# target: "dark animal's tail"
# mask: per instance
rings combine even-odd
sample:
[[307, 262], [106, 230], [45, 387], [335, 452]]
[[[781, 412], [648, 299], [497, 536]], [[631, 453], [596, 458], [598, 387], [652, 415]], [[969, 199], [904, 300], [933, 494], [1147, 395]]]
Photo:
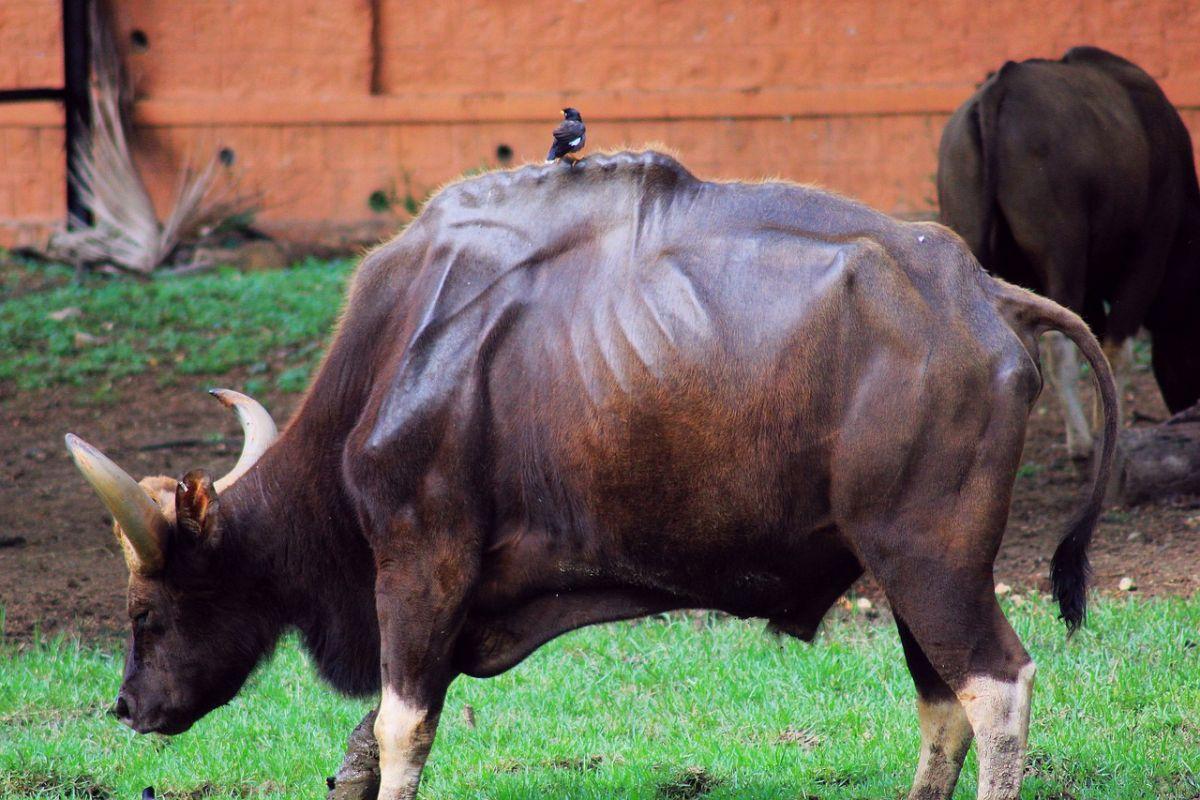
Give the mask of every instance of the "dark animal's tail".
[[1090, 572], [1087, 550], [1100, 514], [1114, 459], [1118, 430], [1118, 416], [1116, 388], [1110, 366], [1097, 340], [1080, 317], [1055, 302], [992, 277], [991, 283], [998, 308], [1016, 332], [1028, 332], [1034, 337], [1050, 329], [1063, 333], [1078, 347], [1092, 368], [1102, 403], [1104, 418], [1102, 447], [1094, 472], [1090, 494], [1070, 525], [1053, 556], [1051, 570], [1053, 592], [1060, 606], [1061, 617], [1072, 634], [1082, 623], [1086, 614], [1086, 589]]
[[996, 268], [996, 253], [999, 234], [1000, 214], [998, 206], [998, 187], [996, 142], [998, 121], [1005, 94], [1004, 73], [1015, 65], [1010, 61], [1005, 63], [994, 75], [990, 76], [974, 108], [974, 118], [979, 145], [983, 203], [978, 258], [985, 268], [993, 272]]

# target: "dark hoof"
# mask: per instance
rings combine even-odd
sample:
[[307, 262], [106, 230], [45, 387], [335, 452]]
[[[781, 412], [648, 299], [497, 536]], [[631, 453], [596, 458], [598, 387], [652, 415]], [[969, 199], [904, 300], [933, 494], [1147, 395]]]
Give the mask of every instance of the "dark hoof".
[[373, 734], [373, 728], [376, 711], [371, 711], [362, 720], [349, 737], [345, 757], [335, 777], [326, 779], [329, 790], [326, 800], [376, 800], [380, 786], [379, 763], [379, 750]]
[[378, 776], [362, 776], [335, 781], [327, 796], [327, 800], [377, 800], [380, 785]]

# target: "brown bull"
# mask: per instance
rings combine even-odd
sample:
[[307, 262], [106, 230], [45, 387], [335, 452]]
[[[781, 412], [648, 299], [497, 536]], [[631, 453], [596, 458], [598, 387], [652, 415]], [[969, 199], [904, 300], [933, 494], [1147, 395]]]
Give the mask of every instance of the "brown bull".
[[234, 474], [214, 484], [203, 472], [137, 483], [95, 450], [69, 436], [76, 460], [113, 512], [129, 554], [131, 638], [117, 712], [135, 730], [177, 733], [231, 698], [283, 631], [297, 628], [323, 676], [341, 691], [382, 693], [375, 731], [381, 751], [382, 799], [413, 798], [448, 686], [458, 674], [489, 676], [508, 669], [546, 641], [575, 627], [671, 609], [701, 607], [770, 620], [776, 628], [809, 640], [829, 607], [866, 569], [879, 581], [893, 609], [917, 692], [922, 746], [912, 797], [949, 798], [973, 733], [979, 750], [981, 799], [1018, 797], [1034, 667], [995, 601], [992, 566], [1004, 529], [1029, 410], [1040, 389], [1036, 336], [1059, 329], [1077, 343], [1096, 371], [1107, 417], [1099, 483], [1053, 557], [1053, 584], [1067, 625], [1078, 626], [1084, 614], [1087, 546], [1099, 509], [1116, 427], [1113, 379], [1096, 341], [1074, 313], [987, 276], [957, 237], [937, 224], [903, 224], [836, 195], [792, 185], [705, 184], [667, 157], [648, 153], [592, 157], [573, 170], [539, 166], [478, 177], [443, 190], [403, 235], [369, 255], [359, 269], [333, 344], [296, 416], [265, 452], [273, 426], [256, 403], [231, 392], [222, 396], [259, 435]]

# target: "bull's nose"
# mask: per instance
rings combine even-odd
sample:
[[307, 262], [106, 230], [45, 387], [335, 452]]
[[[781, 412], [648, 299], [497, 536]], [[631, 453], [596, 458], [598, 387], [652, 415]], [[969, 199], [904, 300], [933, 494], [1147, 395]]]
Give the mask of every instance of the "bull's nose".
[[131, 711], [126, 697], [121, 693], [110, 710], [110, 714], [116, 717], [124, 724], [130, 724], [131, 720]]

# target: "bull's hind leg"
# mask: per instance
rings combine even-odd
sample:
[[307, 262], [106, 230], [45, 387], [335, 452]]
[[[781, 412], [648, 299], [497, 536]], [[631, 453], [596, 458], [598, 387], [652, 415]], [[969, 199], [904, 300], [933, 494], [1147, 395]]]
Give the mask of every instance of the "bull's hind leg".
[[[931, 666], [940, 683], [929, 677], [917, 678], [934, 690], [922, 699], [922, 760], [912, 798], [949, 797], [968, 741], [962, 730], [962, 718], [952, 705], [943, 685], [953, 693], [974, 733], [980, 766], [978, 800], [1016, 800], [1023, 772], [1034, 666], [995, 601], [990, 563], [955, 563], [952, 551], [943, 546], [938, 553], [924, 552], [919, 545], [890, 553], [881, 563], [878, 550], [869, 558], [870, 568], [883, 585], [894, 610], [907, 626], [923, 658], [918, 658], [915, 679], [924, 665]], [[906, 641], [906, 653], [914, 652]]]
[[[928, 739], [941, 741], [941, 759], [929, 758], [917, 776], [932, 785], [923, 796], [920, 785], [914, 787], [914, 797], [948, 797], [952, 762], [957, 766], [962, 739], [961, 720], [947, 702], [946, 686], [961, 705], [975, 737], [979, 766], [978, 800], [1016, 800], [1023, 772], [1034, 665], [998, 606], [994, 593], [992, 563], [1003, 527], [1003, 515], [982, 514], [969, 496], [975, 488], [969, 475], [958, 513], [921, 513], [909, 506], [902, 518], [867, 532], [858, 538], [866, 567], [881, 582], [894, 612], [911, 634], [905, 648], [919, 684], [924, 683], [931, 701], [922, 713], [922, 724], [931, 728]], [[1000, 499], [1007, 503], [1007, 492], [1000, 492]], [[929, 740], [930, 756], [934, 756], [933, 742]], [[938, 681], [926, 672], [930, 666]]]
[[972, 441], [939, 432], [931, 435], [931, 448], [916, 457], [901, 489], [885, 499], [867, 494], [878, 482], [854, 481], [854, 494], [847, 494], [845, 515], [858, 518], [842, 527], [857, 546], [864, 567], [879, 581], [900, 623], [908, 661], [921, 694], [925, 757], [914, 787], [914, 797], [949, 797], [965, 743], [961, 717], [948, 701], [956, 697], [974, 734], [980, 767], [978, 800], [1016, 800], [1023, 773], [1033, 665], [995, 598], [992, 565], [1002, 538], [1023, 432], [1022, 419], [994, 407], [983, 432]]
[[920, 758], [908, 800], [948, 800], [953, 794], [965, 756], [972, 740], [972, 729], [962, 705], [954, 692], [940, 677], [923, 652], [903, 620], [896, 617], [907, 663], [918, 694], [917, 704], [921, 741]]

